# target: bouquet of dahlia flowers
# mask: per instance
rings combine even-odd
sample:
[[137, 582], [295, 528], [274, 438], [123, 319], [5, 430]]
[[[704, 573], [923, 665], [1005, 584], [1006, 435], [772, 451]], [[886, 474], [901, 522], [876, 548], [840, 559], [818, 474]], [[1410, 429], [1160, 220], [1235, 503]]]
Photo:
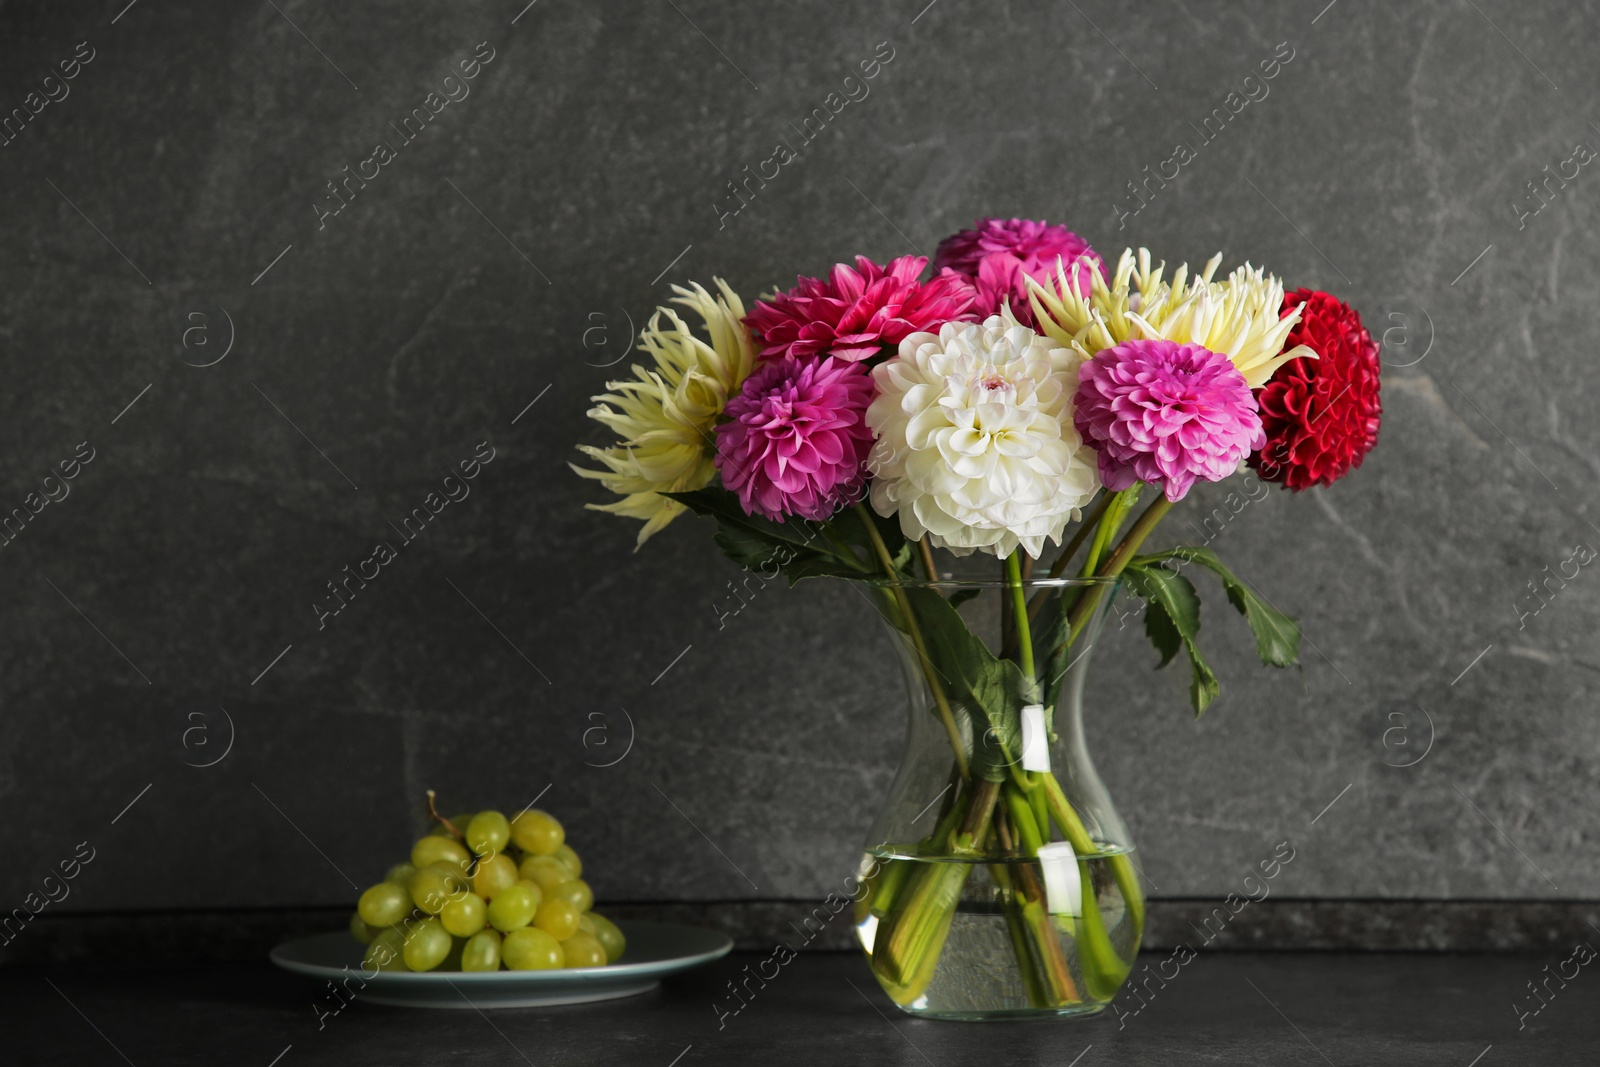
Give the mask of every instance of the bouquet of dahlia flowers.
[[[631, 379], [611, 382], [589, 414], [621, 438], [609, 447], [580, 446], [596, 466], [573, 469], [622, 497], [594, 507], [644, 521], [640, 544], [686, 510], [715, 519], [717, 544], [739, 565], [791, 581], [824, 575], [859, 580], [914, 653], [949, 745], [950, 790], [933, 833], [918, 846], [943, 857], [1033, 856], [1060, 844], [1087, 860], [1101, 849], [1054, 774], [1021, 766], [1029, 715], [1051, 733], [1062, 678], [1091, 616], [1121, 588], [1145, 601], [1145, 630], [1166, 663], [1182, 654], [1191, 668], [1190, 696], [1197, 715], [1216, 697], [1220, 684], [1197, 647], [1199, 596], [1182, 567], [1193, 562], [1214, 573], [1252, 630], [1263, 662], [1282, 668], [1298, 662], [1299, 628], [1203, 546], [1141, 551], [1162, 517], [1199, 482], [1219, 482], [1247, 469], [1292, 491], [1331, 483], [1361, 463], [1374, 444], [1380, 416], [1378, 347], [1353, 309], [1323, 291], [1285, 291], [1278, 278], [1248, 264], [1219, 279], [1219, 255], [1197, 272], [1155, 264], [1147, 250], [1123, 251], [1113, 270], [1075, 233], [1040, 221], [986, 219], [940, 243], [933, 264], [909, 255], [882, 265], [862, 256], [746, 306], [726, 283], [675, 289], [674, 303], [702, 320], [698, 332], [674, 308], [660, 307], [644, 329]], [[919, 996], [949, 925], [958, 872], [897, 872], [874, 871], [878, 977], [902, 1005]], [[1013, 938], [1033, 1004], [1066, 1004], [1073, 996], [1109, 999], [1131, 965], [1086, 924], [1074, 974], [1059, 961], [1037, 886], [1016, 884]], [[940, 554], [996, 556], [1003, 635], [994, 649], [969, 633], [941, 571]], [[1142, 897], [1125, 861], [1109, 860], [1126, 909], [1142, 921]]]

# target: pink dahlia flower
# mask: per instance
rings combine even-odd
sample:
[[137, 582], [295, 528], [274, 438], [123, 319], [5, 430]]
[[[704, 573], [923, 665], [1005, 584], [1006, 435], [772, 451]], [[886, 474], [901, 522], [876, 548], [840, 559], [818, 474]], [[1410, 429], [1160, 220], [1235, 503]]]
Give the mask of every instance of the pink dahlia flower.
[[873, 438], [863, 416], [872, 398], [872, 380], [864, 364], [831, 357], [809, 361], [787, 356], [760, 364], [724, 410], [730, 420], [717, 427], [717, 463], [725, 488], [737, 494], [746, 513], [781, 521], [790, 514], [814, 520], [828, 519], [863, 482], [865, 463]]
[[1099, 352], [1080, 368], [1074, 421], [1079, 433], [1097, 449], [1101, 480], [1108, 489], [1122, 490], [1140, 480], [1162, 488], [1169, 501], [1181, 500], [1195, 480], [1216, 481], [1235, 473], [1241, 460], [1265, 444], [1266, 438], [1256, 402], [1246, 381], [1228, 357], [1198, 345], [1159, 340], [1130, 340]]
[[917, 280], [928, 262], [925, 257], [907, 256], [892, 260], [886, 267], [858, 255], [855, 268], [837, 263], [826, 280], [800, 276], [794, 289], [757, 302], [744, 321], [762, 344], [761, 356], [815, 358], [831, 355], [847, 361], [865, 360], [897, 345], [907, 335], [917, 332], [936, 332], [946, 321], [966, 320], [975, 295], [970, 282], [951, 271], [941, 271], [925, 283]]
[[960, 231], [941, 242], [934, 256], [935, 269], [948, 268], [968, 278], [975, 286], [977, 297], [973, 307], [981, 318], [997, 313], [1008, 299], [1016, 320], [1032, 329], [1037, 326], [1029, 300], [1026, 281], [1027, 277], [1046, 283], [1055, 277], [1058, 260], [1065, 266], [1069, 280], [1075, 278], [1084, 293], [1089, 293], [1093, 272], [1105, 276], [1104, 262], [1085, 240], [1065, 227], [1035, 220], [986, 218], [977, 220], [973, 229]]

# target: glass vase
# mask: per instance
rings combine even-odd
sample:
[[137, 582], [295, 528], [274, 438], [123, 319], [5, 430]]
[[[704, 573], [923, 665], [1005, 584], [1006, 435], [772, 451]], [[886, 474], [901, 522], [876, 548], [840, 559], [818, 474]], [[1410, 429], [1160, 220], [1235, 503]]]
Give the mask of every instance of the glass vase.
[[859, 875], [864, 888], [855, 910], [857, 935], [877, 981], [902, 1010], [918, 1016], [969, 1021], [1090, 1015], [1102, 1011], [1126, 979], [1140, 944], [1145, 912], [1131, 840], [1091, 762], [1084, 740], [1082, 698], [1090, 654], [1118, 592], [1115, 580], [1047, 579], [1016, 582], [861, 582], [883, 618], [902, 666], [909, 700], [905, 751], [886, 802], [869, 835]]

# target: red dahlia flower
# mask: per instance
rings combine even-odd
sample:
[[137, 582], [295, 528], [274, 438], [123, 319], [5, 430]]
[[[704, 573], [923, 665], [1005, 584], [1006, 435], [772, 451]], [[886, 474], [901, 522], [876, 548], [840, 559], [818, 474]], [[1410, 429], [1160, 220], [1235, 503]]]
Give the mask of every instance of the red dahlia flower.
[[1285, 295], [1284, 314], [1299, 306], [1302, 318], [1286, 338], [1285, 349], [1304, 343], [1319, 355], [1320, 359], [1297, 358], [1282, 365], [1256, 395], [1268, 443], [1250, 457], [1249, 464], [1264, 478], [1294, 491], [1331, 483], [1360, 465], [1375, 443], [1381, 415], [1378, 346], [1354, 309], [1326, 292], [1301, 289]]
[[941, 271], [925, 283], [917, 280], [927, 264], [926, 257], [902, 256], [883, 266], [858, 255], [855, 268], [839, 263], [825, 280], [800, 276], [794, 289], [757, 302], [744, 321], [762, 345], [761, 355], [768, 358], [789, 356], [814, 360], [831, 355], [850, 362], [869, 359], [914, 332], [936, 332], [947, 321], [968, 319], [975, 294], [970, 282], [950, 270]]

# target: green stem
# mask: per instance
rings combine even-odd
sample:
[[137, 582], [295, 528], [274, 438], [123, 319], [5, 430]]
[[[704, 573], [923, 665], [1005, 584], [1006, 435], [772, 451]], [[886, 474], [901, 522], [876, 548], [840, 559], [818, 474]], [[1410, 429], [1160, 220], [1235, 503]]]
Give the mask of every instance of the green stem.
[[1021, 550], [1017, 549], [1006, 558], [1007, 577], [1013, 603], [1015, 635], [1021, 669], [1031, 688], [1036, 678], [1033, 644], [1030, 631], [1027, 603], [1021, 575]]
[[1097, 525], [1114, 499], [1115, 494], [1103, 493], [1094, 505], [1081, 521], [1079, 528], [1054, 562], [1049, 572], [1049, 577], [1053, 579], [1058, 578], [1063, 574], [1077, 550]]
[[[1019, 972], [1031, 1004], [1037, 1007], [1053, 1007], [1043, 970], [1045, 963], [1033, 947], [1037, 943], [1036, 934], [1024, 913], [1026, 902], [1023, 887], [1002, 862], [990, 866], [991, 876], [999, 890], [1002, 907]], [[999, 843], [1004, 852], [1012, 853], [1017, 846], [1003, 807], [995, 812], [995, 828]]]
[[879, 863], [880, 869], [871, 884], [871, 888], [858, 917], [871, 913], [881, 916], [894, 908], [898, 891], [912, 870], [912, 861], [896, 858], [882, 858]]
[[926, 534], [919, 541], [920, 553], [926, 577], [929, 582], [936, 582], [940, 579], [932, 551], [932, 546]]
[[1008, 783], [1003, 790], [1007, 814], [1017, 834], [1017, 842], [1019, 849], [1024, 856], [1029, 858], [1036, 857], [1043, 842], [1041, 830], [1037, 824], [1029, 801], [1025, 793], [1014, 785]]
[[[1149, 505], [1098, 571], [1096, 577], [1109, 578], [1121, 575], [1137, 550], [1174, 504], [1161, 495]], [[1074, 643], [1091, 617], [1104, 593], [1104, 585], [1098, 585], [1091, 589], [1074, 605], [1069, 615], [1069, 632], [1067, 638], [1053, 653], [1058, 653]]]
[[1090, 837], [1086, 828], [1069, 802], [1054, 775], [1041, 775], [1042, 783], [1045, 789], [1047, 804], [1051, 815], [1079, 857], [1097, 854], [1100, 850]]
[[1030, 932], [1023, 911], [1025, 903], [1004, 864], [992, 864], [989, 868], [991, 878], [996, 884], [1014, 956], [1017, 962], [1019, 974], [1030, 1003], [1033, 1007], [1051, 1007], [1050, 994], [1042, 985], [1040, 975], [1041, 966], [1030, 946]]
[[1036, 823], [1040, 830], [1042, 842], [1049, 843], [1052, 839], [1045, 789], [1042, 784], [1042, 778], [1048, 776], [1048, 772], [1025, 772], [1029, 784], [1026, 792]]
[[[1026, 960], [1019, 956], [1019, 963], [1027, 970], [1036, 964], [1050, 1002], [1058, 1005], [1079, 999], [1061, 943], [1059, 934], [1052, 921], [1044, 889], [1028, 863], [1019, 863], [1016, 868], [1016, 900], [1022, 924], [1031, 939], [1035, 952]], [[1020, 788], [1008, 783], [1004, 788], [1005, 816], [1016, 832], [1015, 849], [1025, 857], [1036, 857], [1043, 840], [1028, 798]]]
[[997, 591], [999, 598], [1000, 643], [998, 657], [1004, 661], [1016, 658], [1017, 635], [1014, 615], [1007, 606], [1011, 594], [1008, 558], [998, 559], [1001, 583]]
[[[1087, 580], [1095, 573], [1108, 547], [1117, 535], [1128, 512], [1135, 504], [1144, 487], [1141, 482], [1131, 487], [1108, 495], [1107, 502], [1094, 529], [1094, 537], [1080, 572], [1080, 578]], [[1061, 610], [1068, 613], [1079, 603], [1088, 598], [1089, 594], [1081, 585], [1061, 590]]]
[[970, 809], [971, 791], [958, 788], [933, 832], [910, 851], [927, 859], [892, 859], [874, 887], [866, 910], [880, 918], [872, 952], [872, 967], [897, 1003], [908, 1003], [918, 997], [931, 979], [964, 878], [965, 864], [939, 862], [951, 852], [950, 839]]
[[1163, 495], [1152, 502], [1140, 516], [1099, 572], [1101, 576], [1114, 576], [1120, 574], [1134, 554], [1164, 516], [1170, 511], [1174, 504]]
[[1000, 791], [1000, 784], [986, 779], [979, 779], [974, 782], [971, 800], [965, 817], [950, 844], [952, 851], [958, 852], [978, 850], [982, 847]]
[[970, 773], [963, 740], [952, 709], [938, 675], [927, 652], [926, 645], [912, 612], [910, 603], [892, 559], [871, 515], [863, 505], [857, 504], [855, 508], [891, 585], [902, 617], [905, 631], [911, 639], [921, 667], [935, 700], [942, 721], [952, 746], [958, 768], [962, 778], [970, 778]]
[[1143, 929], [1145, 914], [1145, 902], [1130, 857], [1127, 853], [1119, 853], [1108, 858], [1108, 862], [1128, 910], [1138, 928]]
[[1139, 499], [1139, 493], [1144, 490], [1144, 485], [1134, 485], [1112, 496], [1112, 501], [1094, 534], [1094, 542], [1090, 546], [1090, 552], [1083, 560], [1083, 577], [1091, 576], [1106, 552], [1106, 546], [1122, 527], [1123, 518]]
[[1025, 885], [1028, 897], [1022, 905], [1023, 922], [1031, 929], [1040, 954], [1042, 974], [1049, 985], [1048, 995], [1054, 1004], [1061, 1005], [1082, 1000], [1070, 975], [1070, 967], [1063, 950], [1060, 936], [1047, 909], [1044, 891], [1028, 868], [1020, 868], [1020, 881]]
[[1087, 990], [1094, 998], [1109, 1001], [1121, 986], [1131, 968], [1131, 961], [1124, 961], [1112, 946], [1094, 897], [1092, 874], [1087, 863], [1079, 858], [1080, 879], [1083, 890], [1081, 913], [1078, 920], [1079, 963]]
[[[1081, 912], [1077, 924], [1080, 968], [1088, 991], [1098, 999], [1109, 1000], [1121, 985], [1131, 967], [1131, 960], [1125, 962], [1112, 946], [1101, 916], [1093, 887], [1093, 875], [1087, 860], [1102, 854], [1051, 774], [1042, 778], [1051, 815], [1079, 857], [1080, 883], [1082, 887]], [[1136, 882], [1131, 881], [1131, 866], [1125, 854], [1109, 858], [1130, 919], [1134, 922], [1136, 931], [1143, 931], [1144, 901]]]
[[[1054, 561], [1048, 573], [1049, 579], [1058, 579], [1065, 571], [1071, 560], [1083, 543], [1094, 530], [1114, 498], [1114, 494], [1102, 492], [1095, 504], [1083, 517], [1076, 532]], [[1054, 590], [1048, 587], [1035, 592], [1028, 604], [1028, 616], [1031, 621], [1035, 619]]]
[[969, 865], [963, 862], [934, 860], [918, 863], [910, 881], [896, 898], [893, 909], [880, 921], [872, 954], [872, 968], [887, 985], [886, 991], [898, 1004], [909, 1004], [922, 994], [931, 980], [957, 907], [962, 887], [968, 875]]
[[[1048, 805], [1052, 817], [1081, 858], [1100, 852], [1053, 775], [1042, 775]], [[1145, 915], [1144, 898], [1133, 871], [1130, 858], [1124, 852], [1107, 858], [1128, 910], [1138, 927], [1142, 929]]]

